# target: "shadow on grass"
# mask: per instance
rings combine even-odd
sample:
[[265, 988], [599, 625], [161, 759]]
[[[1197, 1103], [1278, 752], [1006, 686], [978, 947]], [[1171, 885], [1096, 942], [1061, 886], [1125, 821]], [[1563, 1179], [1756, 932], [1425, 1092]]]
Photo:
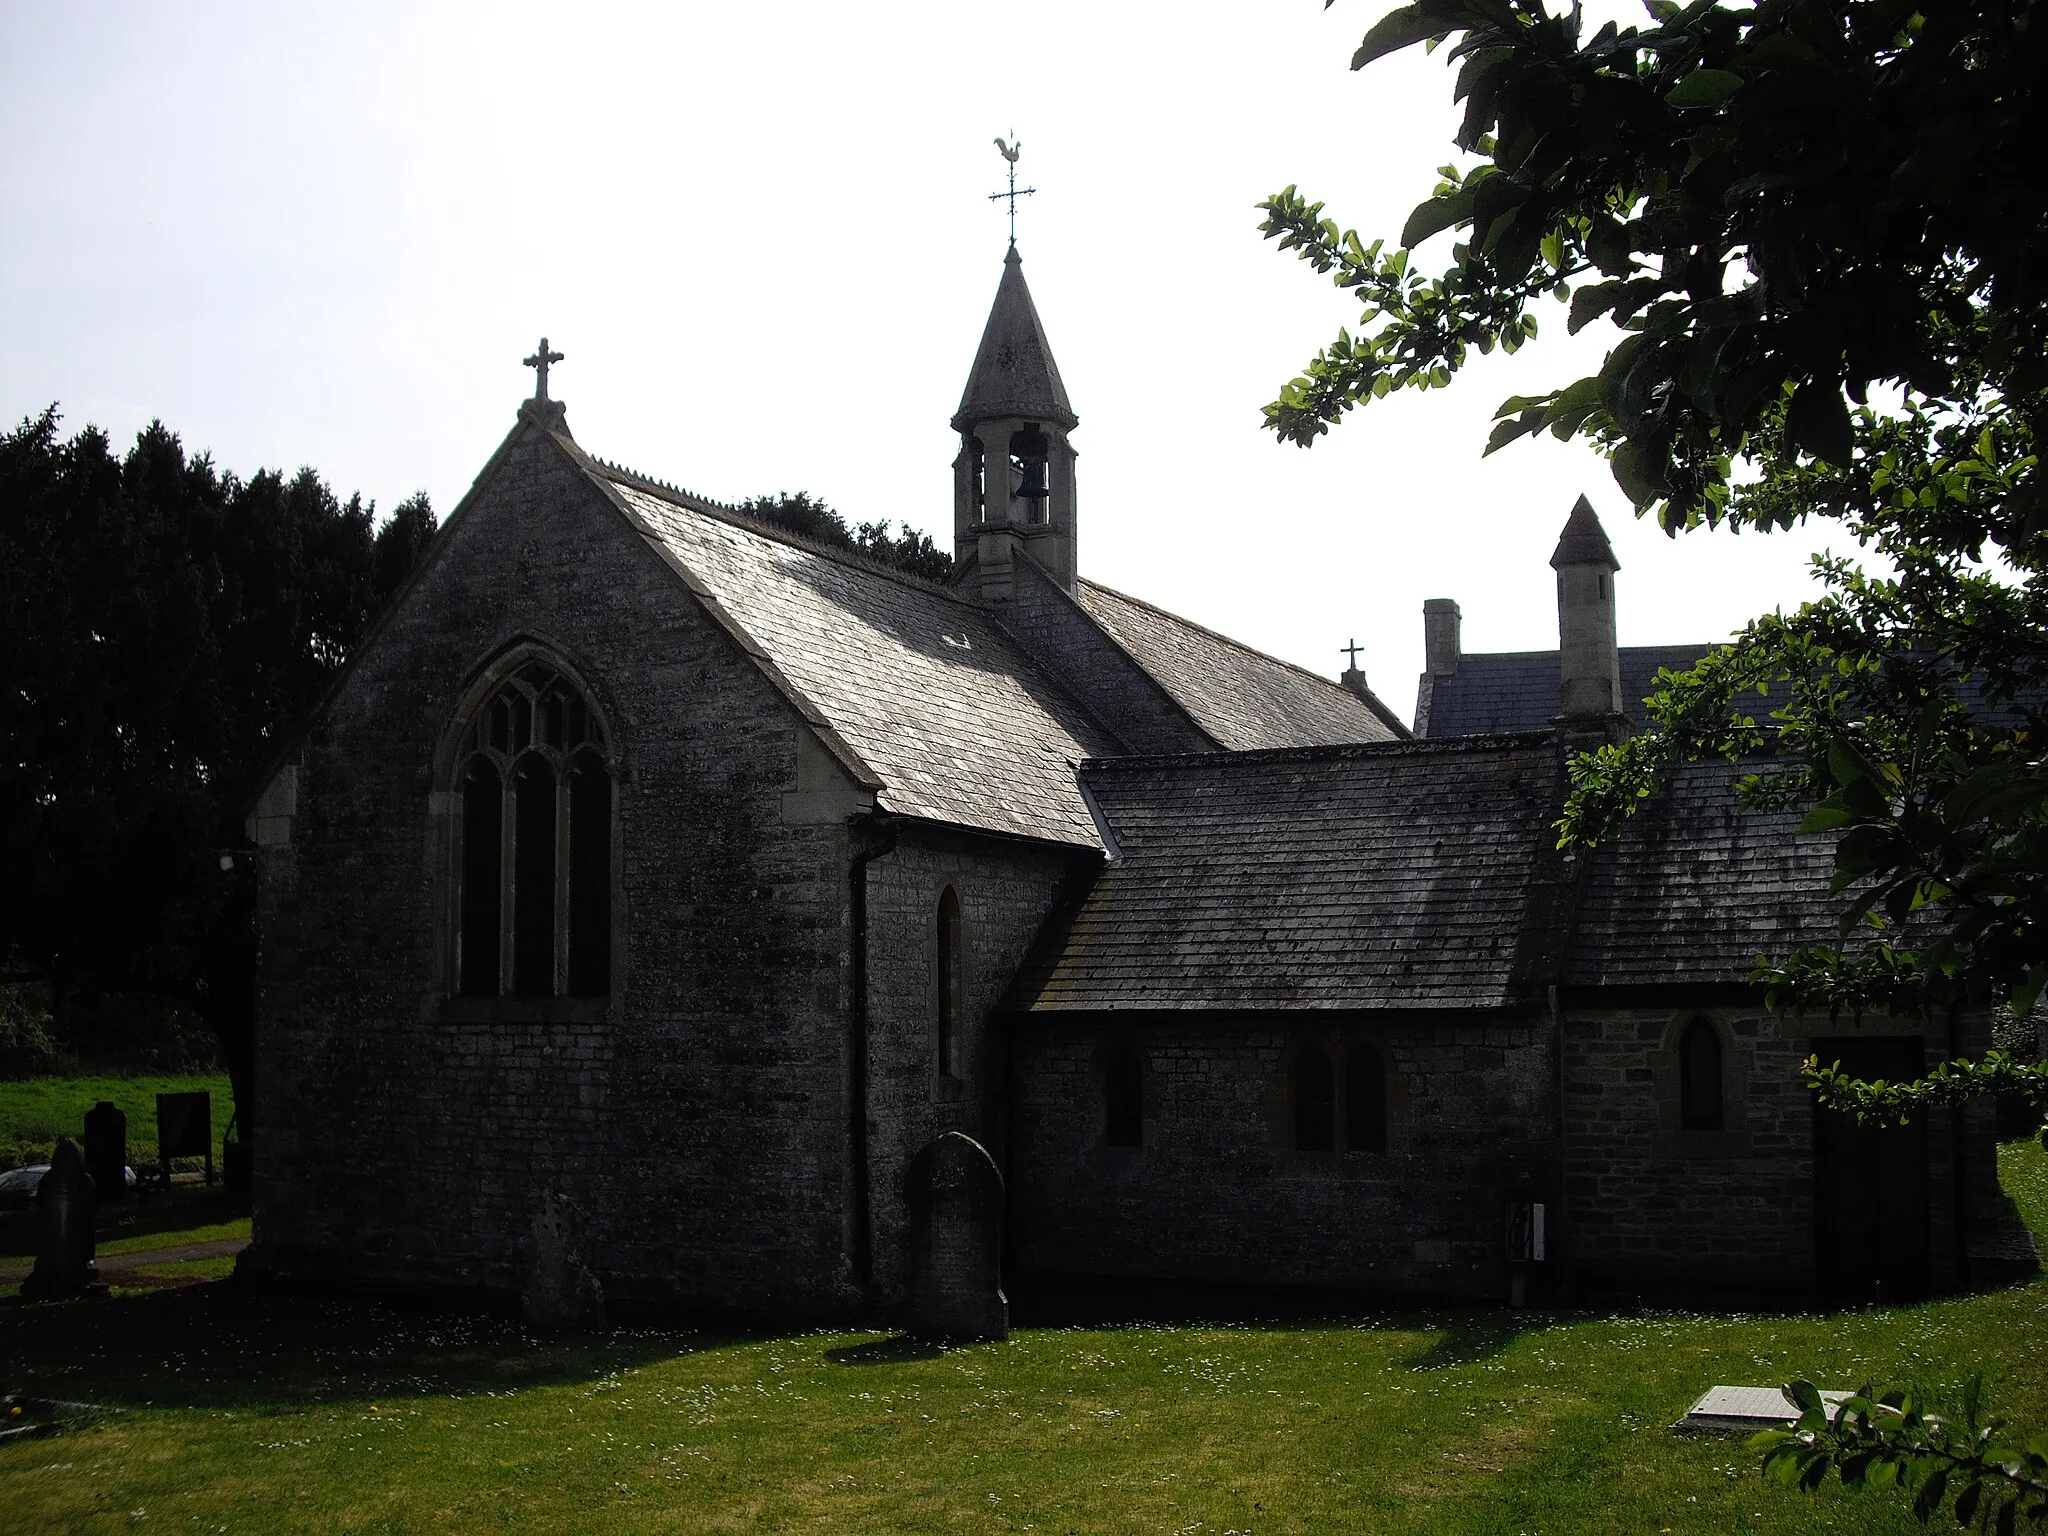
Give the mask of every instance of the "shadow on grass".
[[[178, 1186], [167, 1192], [154, 1192], [148, 1199], [129, 1198], [99, 1204], [95, 1239], [102, 1245], [131, 1238], [183, 1231], [222, 1224], [249, 1215], [246, 1198], [230, 1195], [223, 1187]], [[0, 1213], [0, 1257], [19, 1259], [33, 1256], [37, 1242], [37, 1215], [33, 1208]]]
[[0, 1388], [111, 1405], [294, 1410], [312, 1403], [428, 1395], [464, 1396], [584, 1382], [663, 1359], [728, 1346], [739, 1339], [683, 1329], [621, 1329], [581, 1336], [537, 1334], [502, 1316], [402, 1309], [385, 1303], [254, 1294], [230, 1282], [217, 1282], [38, 1306], [0, 1300]]
[[825, 1358], [841, 1365], [860, 1366], [898, 1364], [937, 1358], [947, 1351], [942, 1347], [906, 1334], [832, 1348], [825, 1351]]

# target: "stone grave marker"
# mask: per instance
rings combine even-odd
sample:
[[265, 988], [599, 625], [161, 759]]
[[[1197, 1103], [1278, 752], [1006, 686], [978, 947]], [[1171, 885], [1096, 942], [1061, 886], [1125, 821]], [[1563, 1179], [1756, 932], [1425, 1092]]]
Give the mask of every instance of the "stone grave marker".
[[119, 1107], [110, 1101], [101, 1100], [85, 1114], [84, 1121], [84, 1150], [87, 1166], [100, 1201], [118, 1201], [126, 1198], [127, 1117]]
[[532, 1226], [532, 1256], [521, 1295], [523, 1313], [529, 1326], [556, 1331], [581, 1331], [602, 1328], [605, 1320], [601, 1286], [581, 1256], [585, 1218], [575, 1204], [552, 1189], [544, 1190]]
[[984, 1146], [962, 1133], [951, 1130], [932, 1141], [913, 1159], [908, 1176], [908, 1201], [911, 1218], [911, 1312], [909, 1332], [932, 1341], [998, 1340], [1008, 1338], [1007, 1303], [1000, 1285], [1004, 1191], [1002, 1176]]
[[49, 1170], [39, 1183], [35, 1197], [38, 1234], [37, 1256], [33, 1271], [21, 1287], [23, 1298], [34, 1301], [71, 1299], [99, 1286], [95, 1261], [97, 1198], [82, 1148], [71, 1137], [63, 1137], [56, 1144]]
[[[1801, 1412], [1781, 1388], [1772, 1386], [1716, 1386], [1707, 1391], [1672, 1428], [1676, 1430], [1727, 1430], [1753, 1432], [1794, 1424]], [[1820, 1396], [1832, 1407], [1852, 1394], [1842, 1390], [1824, 1390]]]
[[160, 1170], [163, 1188], [170, 1188], [172, 1159], [176, 1157], [203, 1157], [205, 1161], [205, 1181], [210, 1186], [215, 1180], [212, 1149], [210, 1092], [159, 1093], [156, 1097], [159, 1138]]

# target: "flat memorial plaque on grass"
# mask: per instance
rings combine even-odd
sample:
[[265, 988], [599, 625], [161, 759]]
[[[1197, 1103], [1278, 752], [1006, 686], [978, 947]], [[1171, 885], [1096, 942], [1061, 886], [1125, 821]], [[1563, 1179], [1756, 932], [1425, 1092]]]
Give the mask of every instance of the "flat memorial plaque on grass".
[[[1791, 1424], [1799, 1418], [1799, 1410], [1779, 1387], [1717, 1385], [1706, 1392], [1674, 1426], [1678, 1430], [1729, 1430], [1754, 1432]], [[1832, 1405], [1851, 1395], [1844, 1390], [1823, 1390], [1822, 1399]]]

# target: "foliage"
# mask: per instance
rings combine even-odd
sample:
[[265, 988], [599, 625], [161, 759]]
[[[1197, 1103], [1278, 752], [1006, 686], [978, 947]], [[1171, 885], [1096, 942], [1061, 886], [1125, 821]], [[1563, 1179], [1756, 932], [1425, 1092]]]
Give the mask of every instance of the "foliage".
[[2002, 1420], [1986, 1417], [1982, 1376], [1975, 1376], [1964, 1391], [1960, 1424], [1929, 1413], [1911, 1390], [1880, 1391], [1869, 1384], [1831, 1409], [1812, 1382], [1796, 1380], [1784, 1389], [1802, 1413], [1793, 1429], [1764, 1431], [1750, 1441], [1752, 1449], [1763, 1451], [1764, 1478], [1812, 1492], [1833, 1472], [1849, 1487], [1899, 1488], [1911, 1495], [1913, 1513], [1926, 1523], [1947, 1503], [1958, 1526], [1978, 1524], [2008, 1536], [2021, 1518], [2036, 1526], [2048, 1524], [2048, 1436], [2039, 1436], [2023, 1448], [2008, 1441]]
[[951, 582], [955, 566], [954, 557], [937, 547], [929, 536], [900, 522], [897, 534], [891, 534], [886, 519], [849, 526], [841, 514], [820, 500], [800, 491], [794, 495], [758, 496], [740, 504], [740, 511], [833, 548], [859, 553], [888, 566], [940, 584]]
[[1862, 1081], [1841, 1072], [1837, 1066], [1809, 1057], [1802, 1072], [1821, 1105], [1854, 1115], [1859, 1121], [1879, 1125], [1903, 1125], [1930, 1108], [1953, 1105], [1978, 1094], [2013, 1094], [2025, 1102], [2036, 1126], [2048, 1119], [2048, 1075], [2037, 1063], [2020, 1061], [2003, 1051], [1993, 1049], [1974, 1062], [1961, 1059], [1940, 1063], [1926, 1076], [1910, 1082]]
[[253, 942], [248, 860], [223, 872], [218, 855], [240, 841], [239, 806], [282, 733], [313, 704], [385, 600], [413, 568], [435, 527], [425, 496], [414, 496], [378, 529], [372, 506], [357, 497], [342, 504], [312, 470], [241, 479], [187, 454], [164, 425], [154, 422], [121, 457], [93, 427], [62, 440], [54, 407], [0, 438], [0, 653], [8, 656], [9, 687], [0, 698], [0, 839], [11, 877], [0, 890], [0, 951], [12, 976], [47, 986], [54, 1034], [75, 1050], [87, 1017], [169, 1004], [197, 1012], [220, 1037], [247, 1123], [253, 1005]]
[[[1806, 831], [1836, 836], [1840, 941], [1775, 958], [1759, 972], [1781, 1006], [1902, 1012], [1965, 1003], [2030, 1005], [2048, 977], [2048, 524], [2035, 445], [2048, 407], [2048, 269], [2038, 259], [2048, 211], [2038, 179], [2016, 174], [2042, 138], [2048, 33], [2031, 0], [1765, 0], [1746, 6], [1649, 0], [1650, 26], [1584, 28], [1579, 8], [1550, 10], [1538, 0], [1419, 0], [1383, 15], [1355, 55], [1354, 68], [1415, 43], [1451, 44], [1463, 151], [1390, 247], [1342, 230], [1293, 188], [1265, 201], [1265, 230], [1363, 303], [1363, 314], [1266, 408], [1281, 439], [1308, 444], [1351, 408], [1399, 388], [1442, 388], [1477, 352], [1517, 348], [1536, 335], [1539, 302], [1567, 304], [1571, 331], [1603, 319], [1621, 330], [1595, 375], [1502, 405], [1488, 452], [1539, 430], [1595, 444], [1632, 502], [1673, 534], [1708, 523], [1768, 531], [1818, 516], [1835, 520], [1892, 575], [1823, 560], [1827, 595], [1794, 613], [1763, 616], [1689, 673], [1663, 675], [1647, 732], [1573, 762], [1566, 842], [1595, 844], [1686, 760], [1755, 758], [1741, 788], [1749, 806], [1804, 811]], [[1412, 251], [1442, 230], [1456, 232], [1449, 268], [1425, 277]]]

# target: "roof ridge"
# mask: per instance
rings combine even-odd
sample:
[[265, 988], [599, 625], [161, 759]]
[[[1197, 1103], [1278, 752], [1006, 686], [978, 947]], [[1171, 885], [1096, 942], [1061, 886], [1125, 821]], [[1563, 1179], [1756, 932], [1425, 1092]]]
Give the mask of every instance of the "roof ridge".
[[1195, 630], [1236, 650], [1301, 674], [1362, 705], [1365, 701], [1338, 682], [1312, 670], [1259, 649], [1157, 605], [1084, 577], [1077, 579], [1077, 584], [1083, 584]]
[[1112, 770], [1121, 771], [1187, 766], [1220, 768], [1251, 760], [1261, 763], [1371, 757], [1422, 756], [1545, 745], [1555, 740], [1553, 731], [1545, 730], [1488, 733], [1439, 738], [1413, 738], [1371, 743], [1331, 743], [1318, 745], [1082, 760], [1078, 767], [1084, 771]]
[[952, 586], [909, 572], [856, 549], [849, 550], [774, 523], [733, 504], [714, 501], [592, 454], [588, 457], [605, 473], [619, 477], [637, 488], [786, 545], [865, 571], [887, 577], [918, 590], [944, 596], [970, 607], [986, 608], [980, 600], [964, 596]]

